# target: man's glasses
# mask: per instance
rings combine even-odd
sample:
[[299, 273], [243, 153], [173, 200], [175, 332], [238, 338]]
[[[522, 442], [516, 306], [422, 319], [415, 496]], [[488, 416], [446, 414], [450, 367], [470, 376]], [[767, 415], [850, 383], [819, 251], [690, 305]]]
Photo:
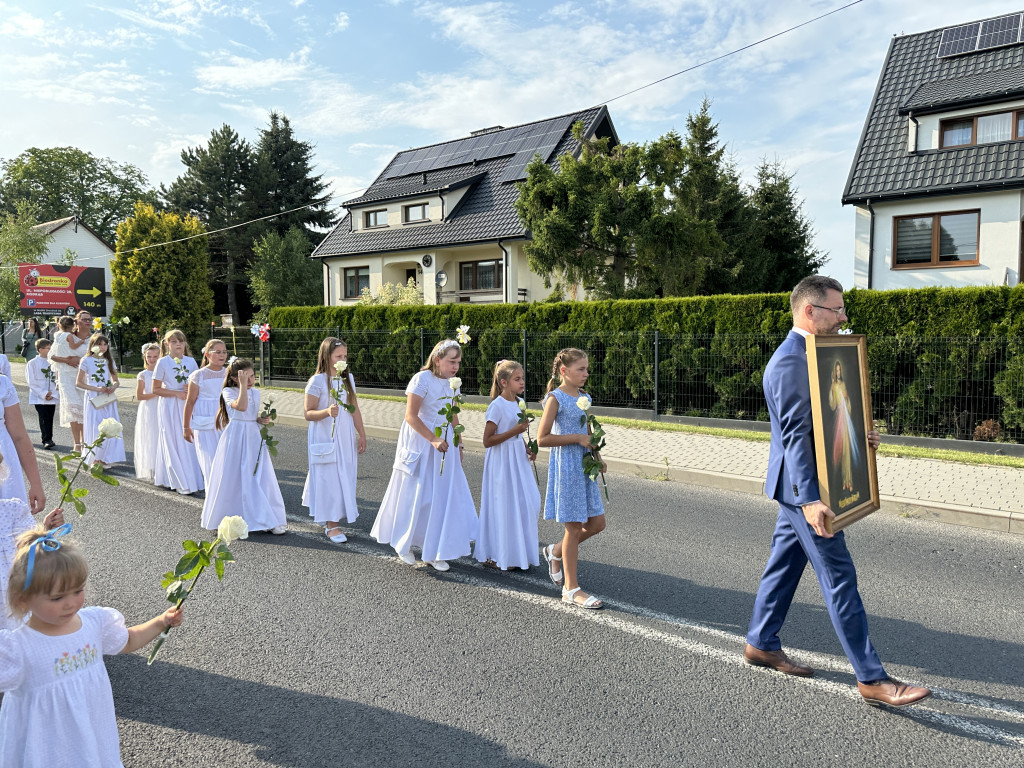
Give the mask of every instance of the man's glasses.
[[845, 307], [835, 308], [824, 306], [811, 304], [811, 306], [817, 308], [831, 311], [835, 313], [837, 317], [837, 319], [845, 315]]

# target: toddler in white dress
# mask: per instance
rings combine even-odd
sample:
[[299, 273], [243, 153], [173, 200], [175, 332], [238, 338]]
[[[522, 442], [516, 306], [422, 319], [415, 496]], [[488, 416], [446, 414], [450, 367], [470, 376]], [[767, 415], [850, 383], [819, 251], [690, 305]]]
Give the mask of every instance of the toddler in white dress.
[[132, 652], [151, 642], [163, 631], [182, 622], [181, 611], [172, 608], [141, 625], [126, 628], [122, 614], [111, 608], [83, 607], [87, 565], [77, 545], [64, 538], [72, 526], [65, 524], [48, 533], [38, 529], [21, 534], [10, 575], [8, 603], [16, 619], [30, 615], [17, 629], [0, 631], [0, 691], [4, 692], [0, 715], [0, 765], [24, 768], [114, 768], [122, 767], [112, 691], [102, 656]]

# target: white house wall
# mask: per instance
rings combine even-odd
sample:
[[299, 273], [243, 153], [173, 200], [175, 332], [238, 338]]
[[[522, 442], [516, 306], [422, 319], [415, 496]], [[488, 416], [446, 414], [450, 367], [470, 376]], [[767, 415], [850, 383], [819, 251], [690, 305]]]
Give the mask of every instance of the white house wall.
[[113, 311], [111, 262], [114, 253], [107, 244], [95, 236], [85, 226], [79, 226], [76, 233], [74, 224], [69, 223], [56, 230], [47, 245], [47, 251], [41, 262], [47, 264], [57, 264], [67, 248], [78, 254], [74, 266], [89, 267], [99, 267], [105, 269], [105, 285], [107, 314]]
[[[945, 112], [918, 117], [917, 145], [916, 150], [938, 150], [940, 145], [940, 122], [951, 118], [974, 115], [1008, 111], [1024, 108], [1024, 100], [1011, 100], [993, 105], [963, 109], [950, 110]], [[908, 127], [912, 132], [912, 121], [908, 120]], [[942, 151], [956, 152], [956, 148]], [[910, 133], [910, 139], [914, 138]]]
[[[986, 286], [1007, 284], [1014, 286], [1020, 281], [1021, 223], [1024, 213], [1024, 200], [1019, 190], [980, 194], [930, 198], [874, 204], [874, 252], [870, 287], [879, 290], [906, 288]], [[980, 209], [979, 265], [967, 267], [936, 267], [909, 269], [893, 269], [893, 219], [897, 217], [967, 210]], [[857, 206], [855, 221], [855, 248], [854, 281], [857, 287], [868, 288], [868, 245], [870, 237], [870, 215], [866, 206]]]

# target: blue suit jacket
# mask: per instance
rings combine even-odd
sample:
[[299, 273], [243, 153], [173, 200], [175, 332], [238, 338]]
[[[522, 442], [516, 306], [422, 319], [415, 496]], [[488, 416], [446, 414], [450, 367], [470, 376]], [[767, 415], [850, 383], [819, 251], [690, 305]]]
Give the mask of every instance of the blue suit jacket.
[[765, 370], [763, 384], [771, 421], [771, 443], [765, 489], [768, 496], [782, 503], [797, 506], [820, 499], [816, 467], [805, 338], [792, 330], [772, 356]]

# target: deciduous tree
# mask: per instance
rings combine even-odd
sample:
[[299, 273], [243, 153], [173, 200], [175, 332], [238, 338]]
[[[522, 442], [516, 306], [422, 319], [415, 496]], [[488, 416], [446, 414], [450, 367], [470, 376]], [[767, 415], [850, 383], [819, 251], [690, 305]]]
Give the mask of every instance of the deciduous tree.
[[303, 230], [296, 225], [289, 229], [284, 237], [273, 231], [258, 239], [255, 243], [253, 265], [248, 269], [249, 289], [254, 303], [261, 309], [254, 319], [266, 323], [270, 309], [276, 306], [309, 306], [323, 304], [323, 280], [321, 264], [309, 258], [312, 247]]
[[0, 219], [0, 317], [8, 318], [20, 315], [20, 297], [19, 276], [17, 267], [18, 263], [40, 263], [52, 236], [33, 228], [38, 222], [37, 218], [38, 208], [28, 201], [20, 200], [14, 205], [15, 211], [4, 213]]

